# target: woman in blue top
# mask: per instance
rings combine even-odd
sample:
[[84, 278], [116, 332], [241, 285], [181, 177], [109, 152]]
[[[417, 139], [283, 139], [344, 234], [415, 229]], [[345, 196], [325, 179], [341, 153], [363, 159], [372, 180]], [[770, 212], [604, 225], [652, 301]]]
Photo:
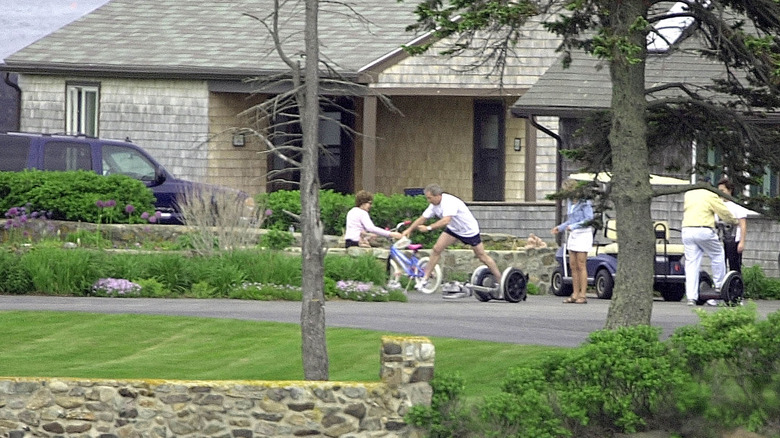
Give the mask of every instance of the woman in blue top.
[[[552, 234], [557, 234], [562, 231], [569, 231], [569, 235], [566, 243], [569, 254], [569, 265], [571, 270], [573, 290], [571, 296], [563, 302], [570, 303], [583, 304], [587, 303], [586, 295], [587, 287], [587, 253], [591, 249], [593, 241], [593, 229], [589, 224], [594, 215], [591, 201], [586, 199], [569, 198], [567, 202], [567, 216], [566, 221], [552, 228]], [[571, 192], [578, 186], [577, 180], [567, 179], [561, 186], [562, 192]]]

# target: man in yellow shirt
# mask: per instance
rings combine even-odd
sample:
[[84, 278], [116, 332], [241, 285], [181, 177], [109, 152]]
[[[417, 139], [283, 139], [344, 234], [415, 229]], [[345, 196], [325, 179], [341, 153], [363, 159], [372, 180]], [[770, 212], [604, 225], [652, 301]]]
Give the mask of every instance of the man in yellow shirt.
[[723, 247], [715, 230], [715, 215], [717, 214], [721, 221], [736, 224], [737, 221], [719, 196], [715, 193], [705, 189], [693, 189], [684, 194], [684, 209], [681, 234], [684, 247], [685, 261], [685, 282], [688, 305], [695, 305], [699, 297], [699, 271], [703, 254], [707, 254], [711, 261], [711, 268], [716, 288], [720, 288], [726, 276], [726, 268]]

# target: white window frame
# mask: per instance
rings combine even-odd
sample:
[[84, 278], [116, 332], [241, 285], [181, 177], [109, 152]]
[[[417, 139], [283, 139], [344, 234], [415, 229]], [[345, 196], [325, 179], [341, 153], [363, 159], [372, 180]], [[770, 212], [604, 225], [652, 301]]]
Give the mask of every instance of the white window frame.
[[80, 134], [95, 137], [99, 137], [98, 122], [100, 91], [99, 85], [93, 84], [66, 84], [66, 134], [76, 135]]

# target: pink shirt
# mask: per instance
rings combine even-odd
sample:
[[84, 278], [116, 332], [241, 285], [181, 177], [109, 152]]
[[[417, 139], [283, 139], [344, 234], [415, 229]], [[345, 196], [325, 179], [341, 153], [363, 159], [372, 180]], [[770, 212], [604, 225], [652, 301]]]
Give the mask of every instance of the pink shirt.
[[358, 207], [354, 207], [347, 213], [346, 220], [345, 240], [359, 241], [361, 236], [361, 232], [364, 231], [377, 234], [381, 236], [389, 237], [391, 232], [375, 226], [370, 217], [368, 212]]

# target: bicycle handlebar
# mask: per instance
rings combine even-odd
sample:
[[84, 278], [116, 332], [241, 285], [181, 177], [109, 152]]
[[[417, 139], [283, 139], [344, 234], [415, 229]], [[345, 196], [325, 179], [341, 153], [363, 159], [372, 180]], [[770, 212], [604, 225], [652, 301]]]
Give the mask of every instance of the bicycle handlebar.
[[411, 222], [410, 220], [406, 220], [401, 222], [400, 222], [393, 228], [389, 231], [399, 231], [399, 229], [403, 226], [405, 226], [411, 224]]

